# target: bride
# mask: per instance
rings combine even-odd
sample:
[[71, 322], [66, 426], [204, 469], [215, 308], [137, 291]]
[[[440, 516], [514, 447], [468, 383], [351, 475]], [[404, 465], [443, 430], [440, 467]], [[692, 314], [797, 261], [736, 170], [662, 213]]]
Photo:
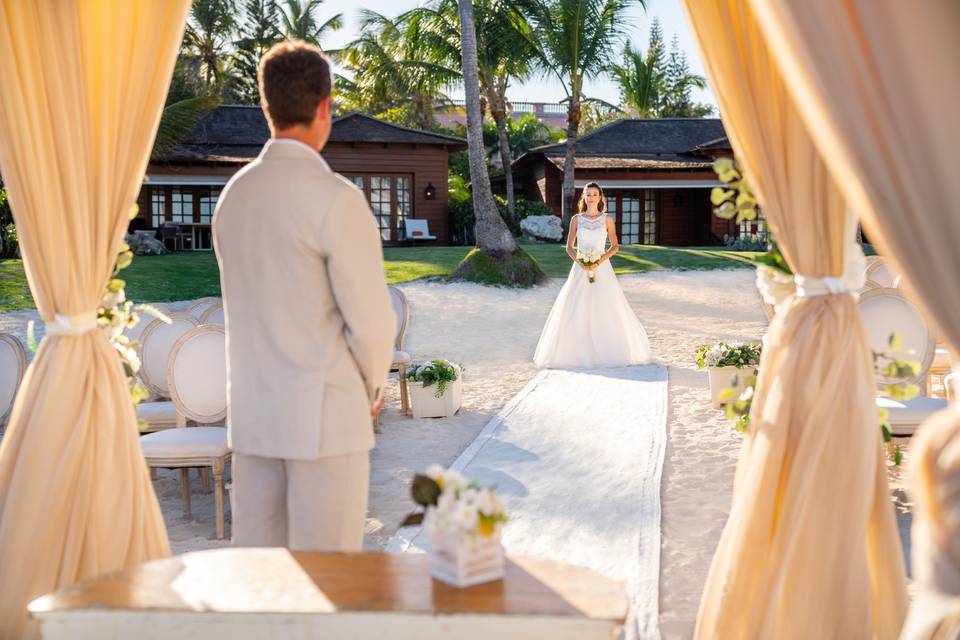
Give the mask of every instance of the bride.
[[580, 212], [572, 218], [566, 248], [567, 253], [574, 262], [572, 269], [552, 308], [541, 335], [534, 357], [535, 364], [541, 368], [589, 368], [627, 366], [651, 362], [647, 334], [623, 294], [609, 260], [619, 249], [614, 223], [606, 213], [606, 200], [598, 184], [590, 183], [584, 187], [578, 208]]

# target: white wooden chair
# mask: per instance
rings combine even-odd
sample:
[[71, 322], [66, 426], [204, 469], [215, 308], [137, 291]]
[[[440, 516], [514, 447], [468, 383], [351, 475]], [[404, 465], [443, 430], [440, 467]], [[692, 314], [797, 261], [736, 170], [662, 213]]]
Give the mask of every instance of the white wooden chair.
[[406, 377], [406, 368], [411, 362], [411, 357], [405, 350], [405, 339], [409, 324], [410, 312], [407, 298], [401, 290], [395, 287], [389, 287], [391, 300], [397, 323], [397, 330], [394, 349], [394, 357], [391, 369], [398, 370], [401, 404], [401, 413], [408, 416], [411, 411], [408, 383]]
[[430, 234], [427, 220], [423, 219], [417, 219], [407, 218], [404, 222], [404, 236], [406, 240], [414, 242], [424, 240], [437, 240], [436, 236]]
[[22, 344], [15, 336], [0, 332], [0, 428], [7, 423], [17, 391], [27, 368], [27, 354]]
[[186, 313], [169, 313], [170, 324], [156, 318], [147, 324], [141, 334], [137, 351], [141, 361], [140, 378], [154, 400], [138, 404], [138, 417], [148, 422], [147, 432], [177, 427], [177, 414], [175, 406], [171, 399], [166, 374], [169, 357], [175, 344], [181, 337], [200, 324], [196, 318]]
[[201, 324], [210, 324], [225, 325], [224, 309], [222, 303], [218, 301], [214, 304], [207, 307], [203, 313], [199, 317]]
[[[140, 312], [140, 321], [133, 327], [125, 329], [124, 333], [130, 341], [134, 341], [138, 343], [142, 340], [143, 333], [147, 326], [157, 319], [151, 315]], [[150, 305], [165, 315], [172, 313], [166, 305], [161, 303]]]
[[221, 303], [221, 299], [217, 297], [205, 297], [194, 301], [187, 306], [186, 312], [191, 315], [200, 320], [203, 314], [211, 307]]
[[[905, 381], [886, 378], [878, 374], [876, 379], [878, 390], [894, 382], [906, 382], [918, 385], [925, 395], [927, 386], [927, 374], [934, 357], [935, 340], [918, 309], [897, 289], [884, 287], [869, 289], [859, 296], [859, 308], [866, 330], [871, 349], [877, 352], [889, 352], [889, 336], [895, 332], [901, 337], [904, 351], [910, 353], [909, 358], [920, 362], [920, 374]], [[948, 406], [945, 400], [922, 395], [907, 401], [894, 400], [884, 396], [877, 397], [877, 406], [889, 410], [892, 434], [900, 436], [912, 435], [920, 424], [931, 414]]]
[[880, 256], [869, 256], [866, 260], [867, 265], [865, 269], [865, 281], [864, 290], [868, 290], [876, 288], [895, 288], [899, 287], [901, 275], [893, 270], [889, 262]]
[[[230, 462], [231, 453], [227, 443], [227, 430], [224, 424], [227, 412], [225, 330], [218, 325], [205, 325], [194, 328], [180, 337], [172, 349], [167, 368], [167, 383], [179, 417], [177, 428], [159, 431], [142, 436], [140, 442], [148, 465], [152, 468], [181, 468], [181, 487], [185, 516], [191, 514], [189, 475], [189, 468], [211, 468], [213, 475], [218, 539], [224, 539], [224, 475], [226, 464]], [[186, 426], [189, 420], [201, 426]]]

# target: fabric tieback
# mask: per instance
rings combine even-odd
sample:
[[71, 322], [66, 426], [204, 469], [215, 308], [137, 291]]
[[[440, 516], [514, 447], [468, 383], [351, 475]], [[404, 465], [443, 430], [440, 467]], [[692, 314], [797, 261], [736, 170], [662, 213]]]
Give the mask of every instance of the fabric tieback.
[[794, 280], [796, 287], [796, 297], [810, 297], [845, 294], [849, 292], [842, 277], [829, 276], [821, 277], [815, 277], [799, 275], [795, 275]]
[[54, 321], [45, 323], [45, 329], [46, 335], [51, 336], [81, 335], [97, 329], [97, 311], [92, 311], [69, 316], [59, 314], [55, 314]]

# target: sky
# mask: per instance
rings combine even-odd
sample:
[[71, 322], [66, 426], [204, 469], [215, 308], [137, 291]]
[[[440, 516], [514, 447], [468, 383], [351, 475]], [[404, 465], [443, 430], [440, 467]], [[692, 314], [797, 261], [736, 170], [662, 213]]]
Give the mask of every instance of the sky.
[[[628, 38], [645, 50], [650, 22], [654, 15], [660, 19], [664, 40], [669, 48], [673, 35], [677, 34], [681, 49], [686, 53], [690, 69], [694, 73], [704, 75], [703, 67], [680, 0], [646, 0], [647, 10], [635, 5], [628, 12]], [[328, 37], [323, 43], [325, 48], [338, 48], [358, 36], [357, 10], [363, 8], [370, 9], [391, 17], [423, 4], [423, 0], [326, 0], [319, 8], [319, 16], [323, 21], [338, 13], [344, 13], [345, 27]], [[558, 80], [547, 78], [534, 78], [524, 84], [515, 86], [508, 92], [508, 97], [515, 101], [558, 102], [566, 96]], [[602, 99], [615, 104], [619, 102], [619, 92], [616, 84], [607, 78], [586, 82], [586, 93], [589, 97]], [[709, 89], [703, 91], [694, 89], [694, 100], [716, 106], [716, 101]], [[452, 98], [462, 98], [464, 93], [460, 90], [451, 92]]]

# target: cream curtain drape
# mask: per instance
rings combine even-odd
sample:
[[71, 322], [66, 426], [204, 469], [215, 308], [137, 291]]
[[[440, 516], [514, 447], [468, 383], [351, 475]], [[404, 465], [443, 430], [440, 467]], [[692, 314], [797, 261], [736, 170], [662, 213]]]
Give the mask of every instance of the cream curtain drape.
[[[907, 610], [904, 564], [889, 496], [874, 394], [874, 378], [868, 344], [853, 296], [843, 294], [793, 298], [775, 317], [767, 335], [751, 418], [735, 480], [733, 504], [705, 586], [696, 631], [696, 638], [896, 638]], [[746, 0], [685, 0], [686, 9], [734, 151], [751, 179], [769, 223], [793, 272], [808, 277], [843, 277], [848, 242], [846, 204], [804, 126]]]
[[[960, 95], [960, 4], [957, 0], [924, 0], [920, 2], [881, 0], [751, 0], [767, 40], [778, 43], [774, 53], [798, 107], [830, 169], [851, 204], [862, 213], [868, 234], [906, 275], [912, 290], [954, 354], [960, 353], [960, 191], [956, 155], [960, 145], [960, 119], [956, 116]], [[911, 446], [913, 489], [916, 506], [912, 544], [914, 576], [919, 586], [904, 638], [956, 637], [960, 632], [960, 410], [954, 406], [925, 423]]]
[[0, 0], [0, 168], [10, 199], [31, 291], [43, 320], [72, 326], [77, 333], [45, 337], [21, 385], [0, 450], [0, 638], [34, 637], [38, 629], [27, 621], [24, 608], [32, 598], [78, 580], [170, 553], [164, 525], [139, 445], [135, 417], [119, 358], [102, 331], [82, 331], [95, 314], [111, 272], [143, 178], [184, 27], [189, 0]]

